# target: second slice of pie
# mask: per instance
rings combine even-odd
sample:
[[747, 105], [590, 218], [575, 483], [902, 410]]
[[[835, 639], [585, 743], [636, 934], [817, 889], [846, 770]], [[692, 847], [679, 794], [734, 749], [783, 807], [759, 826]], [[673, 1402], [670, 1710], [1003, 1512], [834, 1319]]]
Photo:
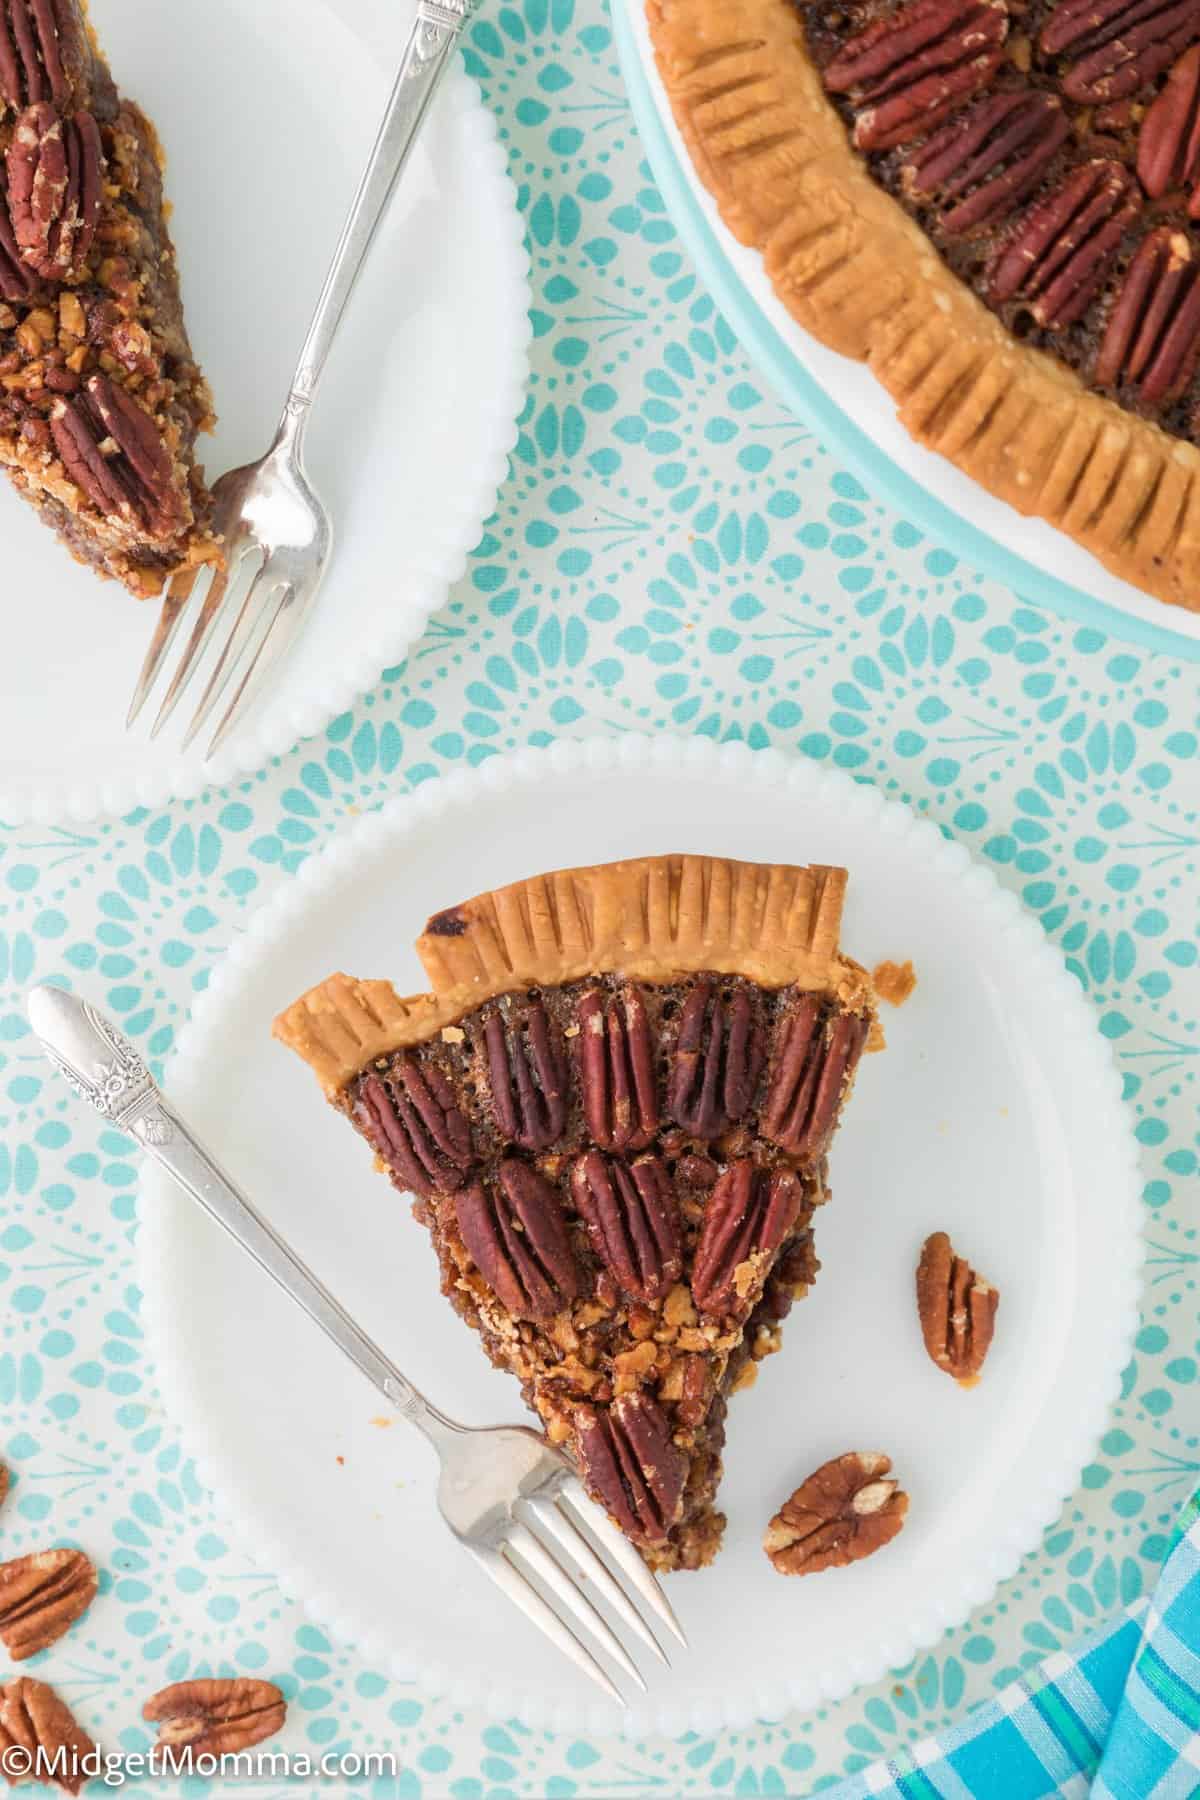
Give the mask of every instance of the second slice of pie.
[[752, 1363], [777, 1346], [780, 1321], [814, 1276], [811, 1217], [825, 1194], [825, 1155], [875, 1017], [868, 976], [838, 949], [845, 871], [673, 855], [557, 872], [485, 894], [431, 918], [417, 946], [433, 991], [405, 999], [387, 982], [332, 975], [279, 1016], [274, 1032], [312, 1066], [329, 1098], [356, 1126], [432, 1235], [447, 1298], [479, 1333], [492, 1362], [513, 1372], [549, 1436], [573, 1455], [590, 1490], [656, 1568], [699, 1567], [716, 1553], [725, 1520], [713, 1505], [721, 1470], [726, 1400]]

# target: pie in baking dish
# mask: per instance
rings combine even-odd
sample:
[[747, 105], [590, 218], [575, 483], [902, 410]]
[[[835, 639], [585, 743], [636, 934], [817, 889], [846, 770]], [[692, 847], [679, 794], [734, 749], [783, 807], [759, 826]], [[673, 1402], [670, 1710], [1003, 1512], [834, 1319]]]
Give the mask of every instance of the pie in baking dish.
[[417, 945], [432, 991], [404, 999], [386, 982], [332, 975], [281, 1014], [274, 1032], [312, 1066], [330, 1100], [360, 1131], [433, 1238], [445, 1295], [480, 1336], [492, 1362], [514, 1373], [550, 1437], [573, 1454], [590, 1489], [655, 1567], [700, 1567], [716, 1552], [725, 1520], [715, 1509], [728, 1396], [778, 1344], [781, 1321], [815, 1276], [811, 1218], [826, 1194], [826, 1153], [874, 1019], [867, 975], [838, 950], [845, 871], [743, 863], [701, 856], [662, 856], [558, 872], [485, 894], [433, 917]]
[[907, 430], [1007, 502], [1064, 530], [1119, 576], [1168, 602], [1200, 608], [1200, 4], [1194, 0], [645, 0], [660, 75], [694, 164], [737, 238], [759, 249], [778, 296], [803, 326], [828, 346], [867, 363], [894, 400]]
[[210, 500], [193, 453], [196, 435], [213, 424], [210, 394], [190, 349], [184, 324], [176, 261], [164, 214], [161, 149], [153, 126], [135, 104], [121, 97], [77, 0], [0, 0], [0, 466], [77, 559], [141, 596], [157, 593], [173, 572], [220, 559], [209, 524]]

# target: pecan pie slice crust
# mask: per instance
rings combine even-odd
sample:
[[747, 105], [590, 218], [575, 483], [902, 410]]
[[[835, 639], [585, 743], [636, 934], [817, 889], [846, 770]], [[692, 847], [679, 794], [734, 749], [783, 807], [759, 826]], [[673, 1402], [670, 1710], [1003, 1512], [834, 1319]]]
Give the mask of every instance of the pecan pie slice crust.
[[210, 393], [191, 353], [183, 317], [175, 255], [164, 216], [161, 149], [153, 127], [136, 105], [120, 96], [78, 0], [0, 0], [0, 466], [78, 560], [143, 597], [157, 593], [174, 572], [220, 559], [210, 525], [210, 499], [194, 457], [195, 436], [213, 423]]
[[488, 893], [433, 917], [417, 945], [432, 991], [404, 999], [386, 982], [331, 975], [277, 1018], [274, 1033], [312, 1065], [330, 1101], [354, 1123], [434, 1239], [444, 1291], [496, 1364], [514, 1373], [552, 1440], [571, 1451], [593, 1493], [656, 1567], [699, 1567], [716, 1554], [725, 1520], [715, 1509], [728, 1396], [778, 1344], [781, 1321], [815, 1276], [811, 1219], [826, 1194], [825, 1155], [875, 1018], [869, 977], [837, 948], [846, 873], [836, 868], [771, 866], [692, 856], [663, 856], [559, 872]]
[[1200, 8], [1194, 0], [645, 0], [659, 71], [690, 155], [735, 236], [760, 250], [777, 294], [801, 324], [827, 346], [867, 363], [894, 400], [906, 429], [1005, 501], [1066, 531], [1116, 574], [1165, 601], [1200, 608]]

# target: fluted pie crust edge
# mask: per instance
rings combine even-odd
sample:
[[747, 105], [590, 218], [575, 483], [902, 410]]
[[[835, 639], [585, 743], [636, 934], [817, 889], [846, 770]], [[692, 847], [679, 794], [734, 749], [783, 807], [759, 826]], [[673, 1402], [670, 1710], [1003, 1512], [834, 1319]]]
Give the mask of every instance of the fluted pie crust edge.
[[416, 945], [432, 991], [402, 998], [389, 982], [332, 974], [288, 1007], [274, 1022], [273, 1034], [310, 1064], [327, 1093], [334, 1096], [377, 1058], [427, 1041], [477, 1006], [501, 994], [566, 983], [591, 974], [621, 973], [638, 980], [666, 982], [697, 971], [742, 975], [768, 988], [795, 986], [836, 996], [846, 1011], [871, 1012], [871, 988], [865, 970], [840, 955], [838, 944], [847, 871], [829, 866], [766, 865], [705, 856], [663, 855], [553, 872], [482, 894], [431, 918]]
[[897, 404], [899, 419], [917, 441], [943, 455], [998, 498], [1063, 530], [1120, 578], [1189, 611], [1200, 608], [1200, 450], [1088, 389], [1074, 372], [1019, 341], [951, 271], [900, 205], [874, 183], [825, 93], [806, 46], [801, 18], [789, 0], [645, 0], [659, 73], [691, 158], [729, 228], [743, 244], [760, 250], [776, 294], [800, 324], [826, 346], [867, 364]]

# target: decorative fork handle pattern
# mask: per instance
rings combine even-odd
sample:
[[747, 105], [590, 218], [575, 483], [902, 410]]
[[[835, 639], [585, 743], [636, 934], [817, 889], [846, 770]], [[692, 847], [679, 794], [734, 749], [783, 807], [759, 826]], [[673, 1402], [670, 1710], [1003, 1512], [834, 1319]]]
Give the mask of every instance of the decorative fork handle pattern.
[[306, 415], [349, 300], [387, 205], [423, 122], [427, 108], [448, 63], [457, 37], [471, 10], [471, 0], [418, 0], [417, 11], [384, 119], [333, 258], [307, 336], [285, 410], [280, 432], [298, 428]]
[[163, 1097], [139, 1054], [111, 1021], [93, 1007], [61, 989], [41, 985], [28, 996], [29, 1017], [47, 1055], [78, 1094], [114, 1125], [136, 1137], [141, 1144], [326, 1334], [405, 1418], [420, 1428], [435, 1445], [459, 1428], [432, 1406], [381, 1351], [226, 1174]]

